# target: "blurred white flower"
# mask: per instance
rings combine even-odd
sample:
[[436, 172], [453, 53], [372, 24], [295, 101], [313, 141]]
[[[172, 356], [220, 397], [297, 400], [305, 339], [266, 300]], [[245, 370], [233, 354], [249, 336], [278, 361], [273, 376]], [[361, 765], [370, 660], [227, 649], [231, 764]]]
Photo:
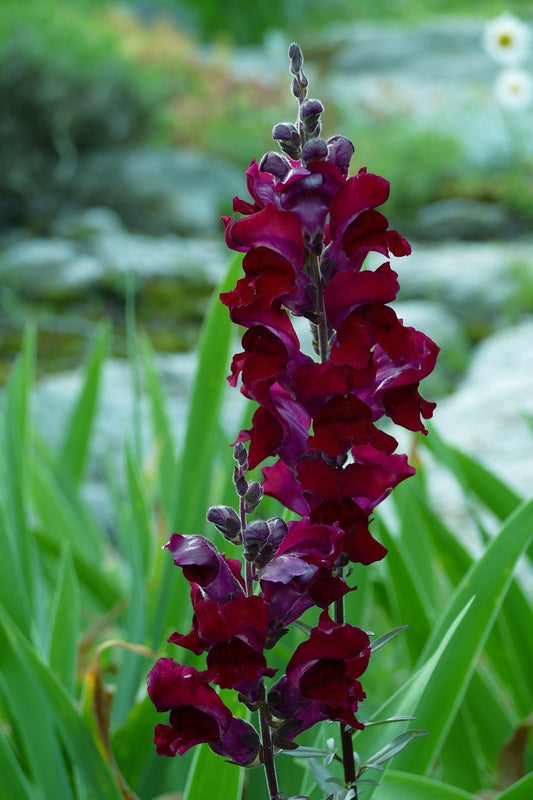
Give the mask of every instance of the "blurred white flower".
[[502, 72], [496, 80], [494, 89], [496, 98], [501, 105], [507, 108], [515, 110], [523, 109], [527, 107], [531, 104], [533, 97], [533, 81], [531, 76], [528, 72], [518, 69], [507, 69]]
[[494, 60], [507, 65], [517, 64], [524, 60], [528, 55], [530, 43], [530, 32], [528, 27], [517, 18], [508, 13], [503, 13], [485, 25], [483, 40], [485, 49]]

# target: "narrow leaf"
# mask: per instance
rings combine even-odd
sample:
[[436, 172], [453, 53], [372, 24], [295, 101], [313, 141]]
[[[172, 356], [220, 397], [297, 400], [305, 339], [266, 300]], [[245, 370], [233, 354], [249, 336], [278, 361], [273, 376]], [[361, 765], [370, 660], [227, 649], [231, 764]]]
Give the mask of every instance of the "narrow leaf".
[[2, 787], [2, 792], [6, 798], [16, 798], [16, 800], [41, 800], [42, 796], [41, 791], [37, 796], [35, 787], [30, 787], [27, 780], [13, 753], [4, 731], [0, 726], [0, 771]]
[[106, 327], [102, 326], [98, 329], [97, 336], [88, 358], [83, 385], [72, 409], [69, 420], [64, 432], [63, 441], [58, 456], [59, 464], [76, 487], [81, 483], [85, 469], [89, 452], [89, 447], [96, 414], [102, 368], [107, 351], [108, 332]]
[[201, 745], [197, 748], [192, 767], [190, 771], [182, 800], [213, 800], [214, 778], [216, 782], [216, 790], [219, 797], [225, 800], [241, 800], [244, 778], [244, 770], [232, 764], [227, 763], [205, 745]]
[[496, 797], [495, 800], [530, 800], [533, 795], [533, 772], [531, 772], [512, 786], [508, 788]]
[[[72, 798], [70, 783], [65, 774], [63, 763], [63, 754], [58, 749], [53, 730], [57, 730], [73, 765], [79, 770], [92, 800], [123, 800], [108, 764], [104, 760], [91, 734], [66, 690], [47, 665], [40, 661], [31, 645], [20, 633], [0, 607], [0, 630], [3, 659], [11, 667], [8, 684], [11, 690], [18, 690], [19, 700], [12, 699], [17, 708], [25, 708], [25, 713], [16, 718], [24, 721], [28, 734], [28, 755], [35, 765], [37, 774], [47, 797]], [[41, 730], [53, 713], [53, 726], [47, 731]]]
[[428, 778], [396, 771], [388, 770], [380, 782], [379, 796], [381, 800], [479, 800], [476, 796], [458, 788], [452, 787]]
[[50, 667], [61, 681], [71, 696], [75, 696], [76, 680], [77, 652], [78, 637], [80, 630], [80, 606], [79, 589], [73, 563], [68, 544], [64, 544], [57, 581], [55, 595], [50, 616], [50, 637], [49, 660]]

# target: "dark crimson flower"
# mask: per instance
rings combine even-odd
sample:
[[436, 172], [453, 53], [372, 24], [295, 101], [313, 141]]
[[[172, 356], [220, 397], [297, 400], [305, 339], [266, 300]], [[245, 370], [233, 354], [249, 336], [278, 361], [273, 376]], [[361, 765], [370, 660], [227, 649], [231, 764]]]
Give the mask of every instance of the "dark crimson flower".
[[290, 392], [282, 387], [279, 383], [274, 383], [268, 391], [268, 406], [259, 406], [252, 419], [252, 428], [241, 432], [237, 441], [250, 440], [249, 459], [250, 469], [254, 467], [270, 455], [279, 455], [284, 461], [292, 466], [296, 465], [307, 448], [307, 444], [310, 418], [306, 411], [293, 397]]
[[192, 631], [186, 635], [175, 633], [170, 636], [169, 641], [190, 650], [198, 655], [207, 651], [207, 668], [206, 677], [223, 688], [233, 688], [253, 700], [257, 698], [259, 681], [264, 676], [272, 676], [277, 670], [268, 668], [263, 654], [268, 630], [268, 608], [263, 598], [256, 596], [246, 596], [242, 594], [221, 604], [202, 596], [201, 591], [193, 587], [191, 598], [194, 611]]
[[232, 715], [213, 688], [206, 682], [205, 678], [192, 667], [179, 665], [170, 658], [160, 658], [147, 676], [148, 693], [157, 711], [162, 712], [170, 712], [170, 725], [157, 725], [155, 731], [155, 741], [158, 754], [172, 756], [178, 753], [182, 755], [192, 746], [199, 743], [217, 743], [229, 729], [232, 721]]
[[329, 618], [327, 611], [321, 613], [318, 627], [313, 629], [308, 640], [297, 647], [287, 666], [286, 675], [288, 681], [306, 699], [319, 702], [319, 708], [332, 720], [341, 721], [360, 729], [364, 726], [356, 720], [354, 713], [365, 696], [358, 679], [366, 669], [370, 654], [370, 643], [367, 634], [359, 628], [346, 623], [339, 625]]
[[182, 567], [184, 575], [189, 582], [201, 586], [205, 595], [216, 602], [223, 602], [238, 594], [242, 594], [243, 586], [240, 575], [241, 563], [236, 560], [226, 559], [224, 555], [220, 554], [213, 544], [203, 537], [194, 535], [184, 536], [180, 534], [174, 533], [165, 547], [170, 551], [176, 565]]
[[259, 763], [260, 741], [257, 733], [253, 727], [242, 720], [235, 718], [216, 692], [193, 667], [180, 665], [169, 658], [160, 658], [147, 676], [148, 693], [158, 712], [169, 711], [169, 724], [156, 724], [154, 734], [154, 742], [159, 755], [169, 756], [182, 755], [192, 746], [206, 742], [213, 751], [242, 766]]
[[274, 643], [284, 631], [285, 627], [300, 616], [307, 609], [315, 605], [324, 608], [350, 591], [345, 581], [341, 578], [332, 574], [332, 567], [342, 553], [344, 533], [337, 525], [314, 524], [305, 519], [289, 522], [287, 534], [278, 548], [274, 557], [260, 572], [259, 577], [261, 588], [269, 610], [270, 642]]

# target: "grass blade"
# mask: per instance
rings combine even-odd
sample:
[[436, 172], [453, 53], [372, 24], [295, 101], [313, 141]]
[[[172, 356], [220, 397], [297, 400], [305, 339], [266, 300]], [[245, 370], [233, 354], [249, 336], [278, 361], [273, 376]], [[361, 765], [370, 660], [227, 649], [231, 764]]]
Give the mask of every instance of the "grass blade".
[[533, 537], [531, 518], [533, 511], [533, 500], [523, 504], [509, 519], [481, 557], [473, 566], [455, 592], [434, 629], [420, 660], [421, 665], [439, 650], [443, 638], [466, 604], [471, 601], [471, 609], [455, 635], [455, 647], [442, 654], [438, 667], [412, 713], [417, 717], [417, 725], [430, 729], [429, 735], [417, 745], [399, 755], [395, 767], [422, 774], [430, 768], [448, 731], [472, 675], [477, 657], [487, 638], [512, 578], [512, 572], [518, 559]]
[[197, 748], [185, 789], [183, 800], [213, 800], [213, 790], [215, 781], [217, 795], [225, 800], [241, 800], [244, 777], [244, 770], [232, 764], [226, 762], [204, 745]]
[[476, 796], [460, 789], [446, 785], [428, 778], [409, 774], [390, 769], [380, 783], [380, 800], [477, 800]]
[[58, 461], [66, 475], [68, 475], [74, 486], [79, 486], [82, 480], [89, 452], [89, 448], [97, 407], [102, 367], [107, 353], [108, 339], [108, 332], [106, 326], [101, 326], [98, 331], [97, 336], [88, 358], [83, 385], [71, 413], [69, 421], [64, 431], [63, 442], [58, 455]]
[[37, 796], [35, 787], [30, 787], [25, 776], [14, 755], [2, 727], [0, 727], [0, 772], [2, 783], [2, 791], [6, 798], [16, 798], [16, 800], [41, 800], [42, 796], [41, 791]]
[[70, 758], [70, 764], [79, 770], [92, 800], [123, 800], [110, 769], [68, 693], [49, 667], [40, 660], [29, 642], [23, 636], [0, 608], [0, 640], [3, 657], [3, 669], [7, 666], [9, 670], [8, 686], [16, 720], [23, 725], [27, 750], [26, 755], [32, 764], [46, 797], [60, 797], [64, 800], [72, 798], [71, 784], [66, 772], [63, 757], [63, 751], [59, 748], [55, 732], [59, 732], [63, 746]]
[[530, 800], [533, 795], [533, 771], [508, 788], [495, 798], [495, 800]]
[[77, 646], [80, 629], [80, 603], [78, 582], [69, 548], [67, 544], [63, 547], [57, 582], [56, 591], [50, 617], [50, 634], [49, 663], [51, 668], [66, 688], [70, 695], [74, 696], [76, 687]]

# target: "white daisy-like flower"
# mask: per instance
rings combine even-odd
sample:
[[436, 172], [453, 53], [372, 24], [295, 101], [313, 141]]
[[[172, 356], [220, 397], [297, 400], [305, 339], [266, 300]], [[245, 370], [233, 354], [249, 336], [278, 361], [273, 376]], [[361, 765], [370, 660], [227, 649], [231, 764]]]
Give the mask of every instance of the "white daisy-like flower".
[[503, 13], [485, 25], [483, 40], [486, 52], [495, 60], [501, 63], [509, 65], [518, 64], [528, 56], [530, 44], [530, 32], [528, 27], [519, 19], [508, 13]]
[[533, 99], [533, 80], [531, 75], [524, 70], [518, 69], [507, 69], [500, 73], [495, 83], [494, 89], [496, 98], [501, 105], [512, 110], [518, 110], [526, 108], [530, 105]]

